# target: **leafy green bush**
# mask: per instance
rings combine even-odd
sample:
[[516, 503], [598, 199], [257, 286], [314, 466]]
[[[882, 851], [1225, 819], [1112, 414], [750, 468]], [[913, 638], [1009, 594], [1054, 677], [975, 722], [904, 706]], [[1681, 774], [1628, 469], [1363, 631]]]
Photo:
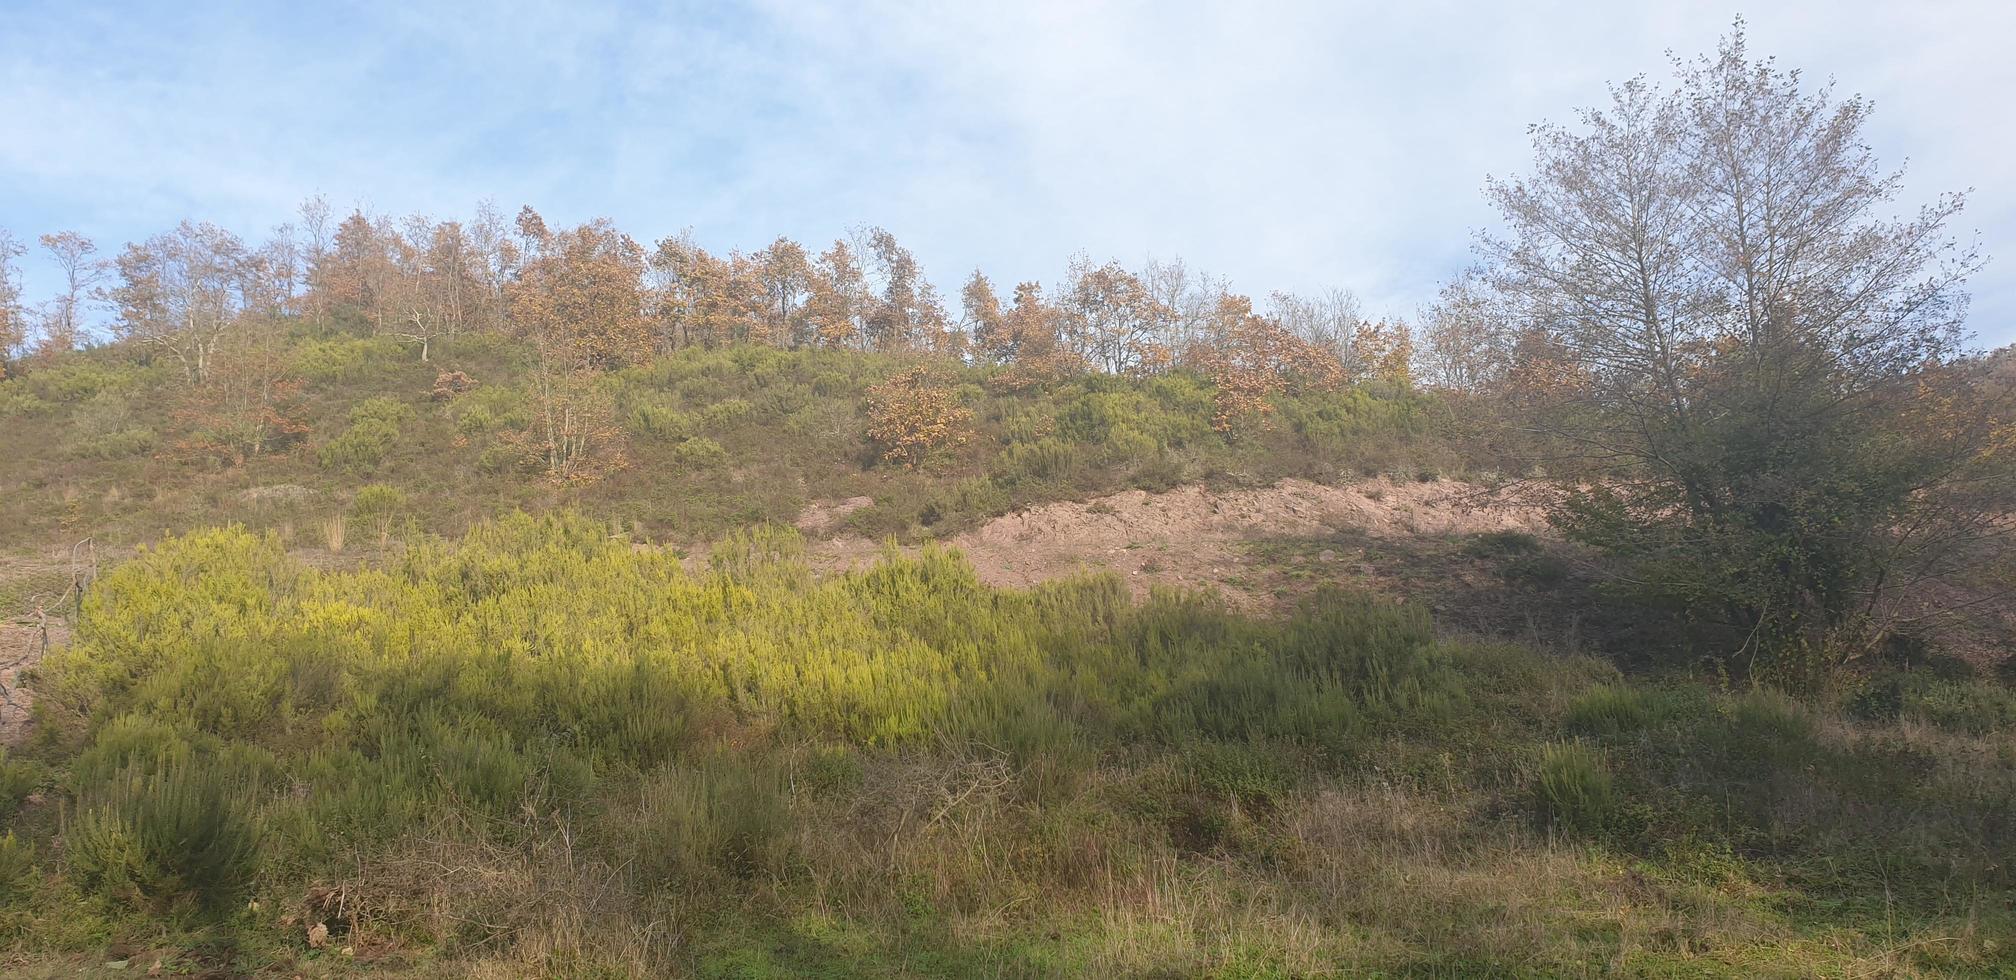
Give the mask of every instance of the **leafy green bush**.
[[1614, 737], [1639, 731], [1654, 719], [1645, 694], [1635, 688], [1613, 685], [1603, 685], [1590, 690], [1571, 703], [1564, 715], [1564, 726], [1573, 734], [1597, 737]]
[[713, 439], [703, 436], [686, 439], [673, 449], [673, 459], [683, 466], [694, 469], [712, 468], [726, 462], [728, 458], [727, 450]]
[[375, 470], [391, 450], [398, 444], [402, 427], [414, 417], [413, 410], [402, 402], [386, 397], [373, 397], [358, 404], [350, 411], [350, 425], [344, 432], [317, 450], [322, 467], [353, 473], [365, 473]]
[[360, 488], [351, 500], [350, 515], [360, 521], [368, 521], [388, 519], [404, 511], [408, 504], [408, 497], [404, 491], [394, 486], [383, 484], [371, 484]]
[[33, 893], [39, 875], [35, 860], [35, 848], [32, 842], [20, 840], [11, 829], [0, 835], [0, 911], [18, 905]]
[[135, 426], [80, 439], [75, 445], [73, 451], [81, 458], [107, 460], [126, 458], [145, 454], [154, 449], [159, 441], [158, 432], [143, 426]]
[[1053, 437], [1045, 437], [1034, 443], [1011, 443], [1001, 456], [998, 465], [1001, 478], [1012, 483], [1037, 483], [1067, 480], [1076, 467], [1077, 453], [1071, 444]]
[[246, 804], [247, 786], [244, 777], [216, 764], [177, 764], [151, 771], [134, 767], [91, 789], [80, 805], [80, 813], [67, 837], [66, 858], [85, 884], [115, 898], [143, 900], [163, 909], [192, 904], [200, 911], [214, 913], [233, 906], [243, 895], [256, 871], [261, 829], [258, 818]]
[[40, 785], [44, 777], [43, 768], [36, 764], [21, 760], [11, 759], [5, 747], [0, 745], [0, 821], [11, 819], [24, 799]]
[[[1881, 730], [1842, 735], [1811, 708], [1766, 692], [1734, 696], [1700, 683], [1638, 689], [1601, 661], [1439, 640], [1424, 609], [1341, 592], [1320, 594], [1289, 618], [1245, 618], [1208, 596], [1158, 592], [1137, 603], [1117, 576], [1085, 576], [1014, 591], [989, 588], [956, 556], [935, 546], [822, 577], [792, 529], [766, 526], [723, 539], [696, 570], [669, 549], [634, 548], [598, 519], [516, 516], [480, 525], [456, 541], [422, 538], [369, 568], [306, 568], [270, 539], [233, 528], [170, 538], [103, 576], [87, 598], [73, 643], [44, 660], [37, 693], [81, 749], [60, 763], [78, 804], [59, 853], [35, 820], [16, 830], [67, 867], [45, 890], [84, 888], [153, 909], [212, 906], [253, 877], [272, 895], [354, 880], [387, 934], [425, 938], [442, 916], [496, 923], [498, 943], [548, 943], [529, 923], [572, 914], [629, 935], [670, 914], [692, 914], [698, 942], [746, 946], [746, 919], [717, 924], [729, 895], [797, 916], [827, 901], [881, 930], [1042, 893], [1076, 915], [1115, 881], [1157, 881], [1174, 861], [1176, 886], [1221, 901], [1226, 878], [1307, 912], [1377, 880], [1365, 862], [1422, 860], [1512, 888], [1496, 861], [1527, 870], [1535, 845], [1494, 816], [1521, 809], [1558, 834], [1597, 835], [1655, 882], [1669, 869], [1655, 840], [1701, 840], [1810, 894], [1869, 899], [1863, 854], [1883, 854], [1885, 884], [1916, 903], [1960, 883], [1998, 901], [2008, 886], [1996, 833], [2016, 782], [1987, 752], [1935, 759]], [[479, 874], [443, 880], [399, 871], [414, 855]], [[184, 859], [158, 843], [173, 834], [197, 842]], [[1615, 740], [1548, 744], [1565, 729]]]
[[1465, 545], [1466, 554], [1480, 557], [1533, 555], [1543, 550], [1539, 539], [1531, 533], [1512, 530], [1500, 530], [1473, 535]]
[[683, 440], [692, 435], [698, 426], [691, 415], [672, 405], [647, 402], [633, 406], [630, 410], [628, 428], [638, 434], [671, 440]]
[[1549, 745], [1543, 752], [1533, 786], [1535, 813], [1542, 825], [1553, 830], [1588, 834], [1602, 830], [1618, 812], [1619, 802], [1613, 779], [1600, 753], [1579, 741]]
[[306, 341], [293, 351], [292, 372], [311, 382], [355, 382], [383, 374], [389, 365], [410, 361], [411, 357], [395, 338], [381, 336], [364, 338], [344, 337]]
[[1922, 720], [1941, 728], [1976, 735], [1987, 735], [2016, 730], [2016, 692], [1979, 683], [1940, 679], [1928, 679], [1910, 685], [1903, 690], [1899, 710], [1901, 715]]
[[627, 850], [636, 855], [636, 875], [651, 888], [667, 888], [699, 880], [744, 878], [778, 872], [789, 855], [791, 827], [787, 783], [783, 773], [761, 759], [709, 756], [696, 764], [668, 767], [648, 776], [640, 789], [639, 805], [629, 825], [621, 830]]
[[486, 385], [455, 399], [451, 411], [455, 418], [458, 430], [466, 435], [477, 435], [495, 431], [521, 429], [531, 424], [532, 416], [523, 392], [507, 386], [490, 386]]
[[63, 405], [86, 403], [104, 395], [122, 395], [141, 387], [153, 372], [137, 364], [95, 356], [95, 352], [86, 352], [59, 358], [51, 365], [0, 380], [0, 406], [22, 414], [39, 414], [54, 411]]

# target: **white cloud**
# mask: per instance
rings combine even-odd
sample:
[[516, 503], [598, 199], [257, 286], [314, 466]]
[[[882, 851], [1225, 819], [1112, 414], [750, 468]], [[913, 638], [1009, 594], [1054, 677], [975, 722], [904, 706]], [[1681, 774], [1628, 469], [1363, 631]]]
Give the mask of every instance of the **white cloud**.
[[[561, 221], [606, 213], [644, 237], [691, 226], [710, 245], [754, 248], [780, 232], [817, 244], [860, 221], [886, 224], [914, 247], [943, 285], [979, 265], [1000, 281], [1052, 277], [1074, 249], [1124, 259], [1178, 254], [1252, 292], [1349, 286], [1376, 312], [1407, 313], [1466, 260], [1470, 231], [1492, 219], [1478, 192], [1485, 174], [1516, 172], [1526, 163], [1525, 125], [1603, 99], [1605, 81], [1665, 70], [1664, 52], [1709, 49], [1733, 12], [1705, 2], [1642, 6], [1587, 2], [1498, 5], [1288, 2], [971, 4], [757, 0], [752, 6], [579, 4], [423, 5], [383, 1], [333, 14], [295, 11], [253, 19], [199, 3], [152, 20], [40, 6], [17, 18], [26, 28], [0, 37], [0, 101], [12, 137], [0, 141], [0, 223], [25, 234], [71, 224], [112, 240], [137, 237], [191, 214], [253, 232], [289, 217], [294, 203], [315, 191], [393, 211], [462, 212], [479, 197], [536, 204]], [[2016, 253], [2016, 192], [2005, 179], [2014, 146], [2002, 101], [2016, 77], [2001, 48], [2016, 31], [2016, 4], [1797, 1], [1750, 11], [1752, 46], [1877, 100], [1872, 138], [1886, 162], [1910, 157], [1912, 194], [1976, 185], [1971, 221], [1990, 252]], [[1994, 266], [1976, 282], [1976, 326], [1995, 340], [2016, 340], [2016, 273]]]

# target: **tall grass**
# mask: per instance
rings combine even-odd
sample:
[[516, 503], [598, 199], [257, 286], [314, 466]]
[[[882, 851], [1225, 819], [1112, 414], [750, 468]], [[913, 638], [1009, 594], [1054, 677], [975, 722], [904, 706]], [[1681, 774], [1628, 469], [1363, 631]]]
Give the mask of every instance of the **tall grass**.
[[362, 953], [425, 949], [452, 973], [790, 975], [849, 968], [870, 975], [1291, 975], [1431, 972], [1854, 973], [1880, 960], [1923, 972], [2009, 969], [2011, 871], [2000, 852], [2016, 796], [2016, 761], [1992, 748], [2008, 731], [1988, 709], [1947, 710], [1952, 726], [1854, 722], [1771, 696], [1632, 685], [1593, 661], [1440, 641], [1422, 610], [1329, 592], [1287, 620], [1251, 620], [1204, 596], [1165, 593], [1134, 603], [1118, 580], [1093, 576], [1012, 592], [985, 587], [958, 555], [937, 549], [830, 578], [814, 577], [795, 533], [762, 528], [723, 541], [697, 573], [668, 551], [632, 547], [597, 520], [522, 516], [481, 524], [457, 542], [421, 539], [370, 568], [324, 572], [289, 560], [278, 539], [229, 528], [169, 539], [104, 576], [86, 601], [75, 644], [43, 665], [38, 753], [68, 826], [32, 805], [0, 852], [0, 940], [50, 955], [85, 954], [96, 936], [142, 930], [188, 944], [205, 929], [277, 963], [306, 956], [302, 929], [322, 922]]

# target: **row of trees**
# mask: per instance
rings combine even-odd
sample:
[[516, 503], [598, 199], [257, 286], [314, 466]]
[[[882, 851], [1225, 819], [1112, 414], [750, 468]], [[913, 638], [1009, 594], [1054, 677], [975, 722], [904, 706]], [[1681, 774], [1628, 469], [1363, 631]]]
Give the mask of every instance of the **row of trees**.
[[[67, 278], [62, 293], [31, 313], [22, 305], [10, 263], [0, 260], [0, 314], [6, 316], [8, 351], [34, 358], [73, 347], [85, 336], [84, 315], [94, 304], [112, 312], [111, 334], [177, 365], [205, 437], [187, 446], [200, 455], [232, 459], [263, 452], [295, 430], [285, 406], [297, 391], [276, 348], [280, 325], [293, 316], [336, 318], [412, 344], [424, 362], [439, 341], [467, 333], [509, 334], [537, 351], [541, 423], [524, 444], [557, 479], [586, 478], [619, 463], [611, 406], [597, 393], [596, 375], [683, 347], [743, 344], [912, 352], [1011, 366], [1010, 378], [1027, 384], [1079, 372], [1142, 374], [1185, 368], [1209, 373], [1219, 384], [1221, 429], [1265, 419], [1270, 393], [1377, 377], [1406, 384], [1412, 340], [1405, 323], [1364, 320], [1348, 292], [1308, 299], [1277, 293], [1264, 314], [1220, 281], [1175, 262], [1153, 262], [1138, 272], [1076, 256], [1055, 289], [1023, 281], [1006, 301], [978, 270], [963, 284], [955, 316], [909, 250], [885, 229], [863, 228], [816, 253], [785, 238], [753, 253], [711, 254], [685, 233], [646, 247], [604, 220], [555, 229], [528, 206], [510, 222], [486, 204], [469, 223], [414, 217], [398, 222], [357, 212], [336, 221], [325, 200], [303, 205], [299, 219], [256, 246], [212, 224], [186, 222], [101, 260], [90, 240], [69, 231], [41, 239]], [[0, 241], [1, 260], [21, 253]]]
[[111, 334], [151, 346], [180, 365], [191, 385], [207, 381], [218, 346], [235, 326], [302, 314], [360, 317], [376, 332], [408, 340], [428, 359], [435, 341], [467, 332], [539, 334], [538, 302], [524, 297], [582, 272], [585, 306], [565, 311], [575, 335], [597, 334], [595, 360], [605, 366], [687, 346], [759, 343], [779, 346], [937, 352], [997, 363], [1028, 363], [1048, 369], [1143, 373], [1211, 363], [1245, 319], [1259, 314], [1349, 375], [1375, 373], [1404, 378], [1408, 338], [1403, 324], [1366, 322], [1348, 292], [1308, 298], [1276, 293], [1262, 315], [1221, 281], [1174, 262], [1152, 262], [1139, 271], [1076, 256], [1055, 288], [1019, 282], [1007, 298], [978, 270], [962, 286], [955, 314], [908, 249], [884, 228], [863, 228], [817, 252], [785, 237], [754, 253], [711, 254], [685, 233], [646, 247], [602, 220], [558, 231], [528, 207], [510, 222], [487, 204], [468, 222], [352, 214], [338, 221], [319, 197], [302, 206], [300, 218], [257, 246], [211, 224], [186, 222], [104, 259], [90, 240], [71, 231], [42, 237], [41, 244], [66, 278], [58, 295], [33, 310], [23, 305], [12, 263], [25, 249], [0, 236], [0, 338], [11, 356], [70, 349], [86, 339], [87, 312], [95, 305], [112, 312]]
[[37, 240], [41, 251], [64, 279], [57, 294], [32, 308], [24, 302], [22, 286], [15, 262], [30, 249], [0, 228], [0, 377], [4, 377], [15, 359], [23, 355], [47, 356], [77, 347], [85, 337], [88, 305], [103, 295], [99, 288], [109, 274], [106, 265], [96, 254], [96, 246], [87, 237], [68, 231], [44, 235]]

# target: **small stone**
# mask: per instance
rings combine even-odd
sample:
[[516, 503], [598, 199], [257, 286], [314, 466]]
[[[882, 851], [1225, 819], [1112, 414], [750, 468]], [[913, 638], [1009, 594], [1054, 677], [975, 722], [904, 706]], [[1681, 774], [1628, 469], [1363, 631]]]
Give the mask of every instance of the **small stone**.
[[1335, 562], [1338, 557], [1336, 550], [1326, 548], [1319, 552], [1318, 557], [1320, 561], [1327, 563]]

